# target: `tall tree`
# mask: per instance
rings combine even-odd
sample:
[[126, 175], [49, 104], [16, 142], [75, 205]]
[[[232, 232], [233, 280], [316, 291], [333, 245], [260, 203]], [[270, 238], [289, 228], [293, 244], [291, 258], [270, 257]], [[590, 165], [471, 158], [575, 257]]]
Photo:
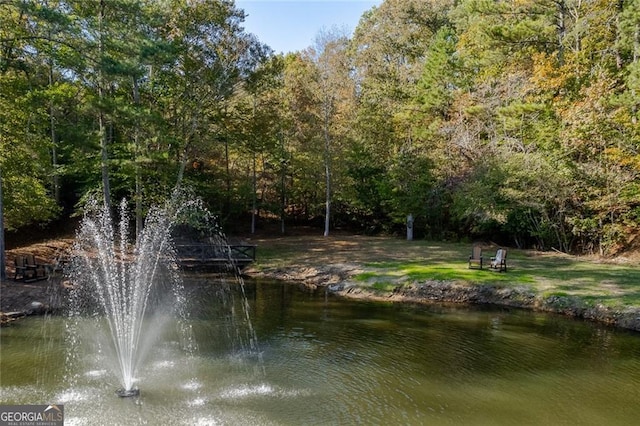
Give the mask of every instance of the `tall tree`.
[[2, 166], [0, 162], [0, 281], [4, 281], [6, 278], [6, 268], [5, 245], [5, 239], [4, 235], [5, 231], [4, 225], [3, 204], [3, 194], [2, 185], [3, 187], [2, 178]]
[[177, 156], [179, 163], [177, 177], [178, 185], [182, 182], [186, 165], [199, 155], [229, 143], [225, 121], [229, 119], [232, 109], [229, 103], [235, 92], [266, 55], [265, 48], [252, 36], [243, 32], [240, 25], [244, 18], [242, 11], [236, 10], [232, 2], [211, 0], [200, 1], [195, 4], [176, 0], [171, 3], [168, 23], [165, 28], [165, 37], [172, 42], [174, 51], [177, 55], [172, 66], [157, 70], [157, 83], [162, 89], [164, 95], [160, 101], [164, 120], [173, 128], [170, 135], [178, 146]]
[[42, 138], [43, 130], [40, 103], [42, 99], [32, 89], [39, 84], [39, 68], [38, 45], [45, 42], [53, 43], [52, 34], [40, 31], [41, 22], [58, 20], [61, 16], [45, 6], [34, 1], [16, 2], [0, 2], [0, 160], [1, 184], [5, 185], [0, 202], [0, 248], [3, 252], [0, 262], [0, 269], [4, 275], [5, 270], [4, 245], [4, 231], [37, 221], [46, 221], [52, 218], [57, 212], [54, 200], [49, 196], [46, 185], [46, 177], [49, 173], [46, 139]]
[[324, 237], [328, 236], [330, 231], [332, 199], [336, 180], [336, 174], [340, 168], [335, 166], [335, 162], [342, 158], [352, 114], [354, 110], [355, 87], [350, 77], [351, 65], [347, 55], [348, 39], [345, 32], [335, 28], [330, 31], [321, 31], [317, 36], [315, 45], [310, 51], [317, 69], [316, 90], [319, 96], [318, 103], [319, 108], [318, 117], [322, 127], [324, 176], [325, 186], [325, 204]]
[[287, 159], [287, 166], [291, 175], [292, 183], [289, 193], [292, 200], [290, 204], [295, 206], [296, 214], [308, 219], [321, 214], [317, 206], [324, 201], [322, 186], [317, 182], [324, 182], [322, 164], [322, 129], [318, 114], [319, 108], [317, 93], [314, 89], [317, 83], [317, 70], [309, 55], [298, 52], [286, 55], [283, 74], [283, 117], [282, 140], [287, 142], [287, 150], [282, 149], [283, 159]]
[[[422, 193], [430, 180], [428, 153], [433, 142], [432, 135], [426, 135], [425, 130], [428, 126], [425, 121], [430, 114], [419, 95], [419, 83], [427, 69], [425, 64], [436, 65], [436, 49], [446, 49], [444, 43], [455, 40], [451, 30], [446, 37], [443, 29], [451, 26], [448, 14], [455, 1], [408, 1], [388, 0], [363, 15], [352, 40], [352, 51], [358, 100], [358, 118], [354, 134], [355, 144], [350, 156], [355, 160], [349, 169], [359, 188], [353, 188], [356, 192], [366, 191], [373, 204], [368, 210], [375, 213], [373, 221], [385, 223], [391, 219], [396, 224], [404, 223], [406, 216], [411, 213], [422, 221], [426, 214], [425, 194]], [[402, 170], [414, 169], [419, 164], [427, 168], [417, 175], [402, 174]], [[379, 177], [368, 180], [376, 184], [363, 185], [362, 174], [369, 175], [373, 170]], [[446, 76], [437, 75], [434, 69], [431, 82], [448, 80]], [[407, 204], [408, 193], [415, 190], [417, 202]], [[434, 41], [439, 33], [441, 38], [440, 47], [435, 48]], [[454, 86], [443, 82], [441, 89], [452, 90]], [[421, 205], [420, 212], [410, 211], [416, 205]], [[422, 95], [429, 97], [425, 89]], [[446, 64], [441, 69], [450, 69]], [[436, 90], [434, 84], [429, 90]]]

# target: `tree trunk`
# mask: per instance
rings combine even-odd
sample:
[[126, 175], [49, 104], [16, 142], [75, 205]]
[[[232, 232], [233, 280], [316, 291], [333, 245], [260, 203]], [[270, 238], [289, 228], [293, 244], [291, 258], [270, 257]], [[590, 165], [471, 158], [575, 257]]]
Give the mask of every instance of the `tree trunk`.
[[[257, 198], [256, 194], [257, 188], [256, 158], [256, 151], [255, 147], [252, 151], [252, 191], [252, 206], [251, 229], [251, 234], [255, 234], [256, 229], [257, 209]], [[256, 100], [254, 95], [252, 100], [253, 110], [252, 117], [255, 121], [256, 105]], [[256, 136], [254, 131], [252, 131], [252, 137], [254, 144], [256, 140]]]
[[[60, 190], [58, 169], [57, 156], [57, 140], [55, 123], [54, 106], [53, 99], [51, 99], [49, 107], [50, 121], [50, 133], [52, 150], [51, 148], [51, 158], [53, 170], [53, 177], [52, 181], [54, 198], [57, 204], [60, 204]], [[49, 66], [49, 85], [51, 89], [53, 86], [53, 63], [50, 59]]]
[[558, 50], [557, 57], [559, 65], [562, 66], [564, 63], [564, 40], [566, 36], [566, 21], [567, 9], [566, 5], [565, 0], [557, 0], [556, 5], [558, 9], [557, 22], [556, 24], [558, 41]]
[[330, 191], [330, 169], [328, 164], [325, 165], [326, 183], [326, 191], [325, 212], [326, 210], [325, 219], [324, 236], [326, 237], [329, 235], [330, 221], [331, 206]]
[[182, 183], [186, 166], [188, 159], [187, 153], [188, 149], [188, 142], [183, 151], [182, 159], [181, 157], [179, 167], [177, 178], [176, 181], [176, 188], [180, 188]]
[[325, 183], [326, 187], [325, 198], [325, 222], [324, 235], [326, 238], [329, 234], [331, 206], [331, 182], [330, 139], [328, 125], [329, 116], [328, 107], [325, 113], [324, 133], [325, 141]]
[[2, 178], [2, 169], [0, 164], [0, 281], [6, 280], [6, 268], [5, 245], [4, 221], [3, 210], [3, 200], [2, 185], [3, 187]]
[[282, 161], [281, 180], [281, 201], [280, 199], [281, 209], [280, 219], [281, 225], [281, 234], [285, 234], [285, 225], [286, 203], [286, 161]]
[[225, 135], [224, 141], [225, 155], [225, 162], [226, 178], [225, 176], [226, 183], [225, 206], [225, 214], [228, 215], [230, 214], [231, 206], [231, 184], [230, 167], [229, 146], [228, 139]]
[[[138, 159], [140, 151], [139, 144], [139, 132], [138, 119], [136, 119], [134, 129], [134, 148], [135, 180], [135, 206], [136, 242], [143, 229], [142, 204], [142, 186], [140, 173], [141, 173]], [[134, 106], [138, 107], [140, 99], [137, 79], [134, 75], [133, 80], [133, 94]]]
[[280, 210], [281, 234], [285, 234], [285, 226], [286, 204], [286, 176], [288, 161], [288, 157], [287, 152], [285, 146], [285, 138], [283, 132], [281, 128], [280, 133], [282, 158], [281, 161], [281, 189]]
[[[104, 203], [107, 208], [111, 207], [109, 178], [108, 165], [108, 140], [105, 125], [105, 121], [103, 108], [104, 87], [103, 74], [101, 69], [99, 67], [98, 84], [98, 96], [100, 104], [99, 109], [99, 130], [101, 150], [101, 168], [103, 188]], [[99, 19], [99, 38], [99, 57], [102, 58], [104, 48], [103, 41], [103, 22], [105, 14], [105, 4], [104, 0], [100, 0]]]
[[256, 154], [254, 150], [253, 154], [252, 186], [253, 190], [252, 191], [252, 211], [251, 230], [251, 234], [255, 234], [256, 229], [257, 209], [257, 194], [256, 196], [257, 188], [257, 184], [256, 161]]
[[60, 195], [60, 189], [58, 169], [57, 156], [57, 150], [55, 126], [54, 121], [55, 121], [53, 115], [51, 115], [51, 137], [52, 143], [51, 158], [53, 169], [53, 188], [54, 198], [57, 204], [60, 204], [61, 200]]
[[[104, 123], [104, 115], [101, 110], [99, 113], [99, 130], [101, 142], [101, 168], [103, 188], [104, 204], [109, 208], [111, 207], [109, 178], [108, 167], [108, 143], [106, 131]], [[102, 99], [102, 89], [99, 89], [99, 98]]]

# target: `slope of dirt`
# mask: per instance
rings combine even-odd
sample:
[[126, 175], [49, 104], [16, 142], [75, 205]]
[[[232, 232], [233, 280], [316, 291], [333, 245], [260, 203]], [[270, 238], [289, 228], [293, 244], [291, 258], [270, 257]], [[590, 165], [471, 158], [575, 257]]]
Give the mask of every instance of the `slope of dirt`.
[[42, 279], [14, 281], [15, 273], [15, 257], [19, 255], [34, 254], [37, 263], [44, 264], [54, 264], [58, 259], [69, 256], [73, 242], [72, 238], [62, 238], [26, 245], [6, 251], [7, 267], [7, 280], [0, 283], [0, 324], [6, 324], [16, 318], [29, 314], [43, 313], [49, 311], [57, 311], [63, 308], [64, 293], [66, 288], [61, 276], [57, 275], [46, 276]]

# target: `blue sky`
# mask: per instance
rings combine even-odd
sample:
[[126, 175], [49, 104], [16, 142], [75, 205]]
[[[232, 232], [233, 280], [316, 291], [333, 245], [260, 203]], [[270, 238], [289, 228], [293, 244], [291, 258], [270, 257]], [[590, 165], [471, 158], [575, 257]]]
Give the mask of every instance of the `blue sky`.
[[302, 50], [312, 45], [317, 35], [323, 28], [329, 30], [334, 26], [341, 28], [345, 27], [351, 34], [355, 29], [361, 15], [366, 11], [381, 4], [383, 0], [236, 0], [236, 7], [244, 9], [248, 16], [244, 24], [245, 30], [256, 35], [262, 43], [269, 45], [277, 53], [285, 53]]

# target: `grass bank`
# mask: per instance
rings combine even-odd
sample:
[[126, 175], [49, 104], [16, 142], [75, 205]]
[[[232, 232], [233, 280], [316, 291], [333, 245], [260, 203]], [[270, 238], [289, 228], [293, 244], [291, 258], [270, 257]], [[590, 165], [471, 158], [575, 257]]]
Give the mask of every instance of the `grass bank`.
[[[468, 269], [468, 259], [472, 244], [419, 241], [408, 241], [394, 238], [338, 235], [328, 237], [312, 236], [272, 237], [257, 238], [253, 241], [258, 245], [258, 259], [253, 268], [254, 272], [277, 278], [295, 277], [303, 282], [305, 271], [314, 276], [317, 283], [322, 283], [317, 278], [324, 271], [331, 273], [336, 265], [350, 265], [348, 276], [343, 278], [350, 286], [382, 296], [394, 294], [404, 287], [436, 282], [495, 289], [517, 289], [535, 294], [539, 305], [546, 305], [556, 311], [566, 310], [568, 306], [585, 310], [594, 307], [609, 312], [608, 316], [617, 316], [621, 312], [640, 308], [640, 262], [635, 258], [605, 259], [593, 256], [578, 257], [555, 252], [541, 252], [508, 248], [508, 271], [501, 273], [486, 269]], [[485, 244], [482, 251], [486, 261], [496, 253], [496, 245]]]

